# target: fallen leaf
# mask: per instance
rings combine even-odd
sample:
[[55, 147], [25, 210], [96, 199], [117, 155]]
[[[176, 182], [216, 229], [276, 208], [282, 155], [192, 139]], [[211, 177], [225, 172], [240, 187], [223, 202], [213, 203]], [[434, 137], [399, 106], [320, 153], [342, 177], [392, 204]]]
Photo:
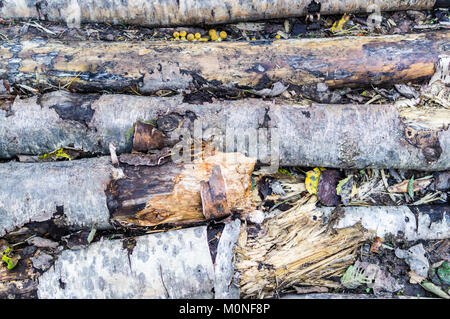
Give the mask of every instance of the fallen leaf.
[[370, 248], [370, 252], [377, 253], [377, 254], [379, 253], [379, 249], [382, 245], [382, 238], [376, 236]]
[[317, 191], [319, 179], [322, 170], [316, 167], [312, 170], [307, 172], [306, 175], [305, 182], [306, 190], [311, 194], [317, 194]]
[[353, 175], [349, 175], [349, 176], [339, 182], [336, 188], [337, 194], [337, 195], [341, 196], [341, 199], [344, 205], [347, 206], [352, 196], [353, 190]]
[[413, 199], [414, 199], [414, 192], [413, 188], [414, 178], [414, 174], [409, 181], [407, 187], [409, 196]]
[[419, 275], [413, 271], [412, 270], [408, 273], [410, 277], [410, 283], [415, 284], [420, 284], [424, 279], [425, 281], [425, 277]]
[[345, 24], [350, 18], [347, 14], [344, 14], [340, 20], [335, 22], [334, 23], [332, 27], [331, 26], [330, 31], [334, 33], [338, 32], [343, 31], [343, 27]]
[[317, 195], [319, 200], [323, 205], [330, 206], [335, 206], [339, 205], [341, 201], [340, 201], [339, 197], [336, 192], [336, 188], [339, 177], [339, 172], [336, 170], [324, 170], [319, 176], [319, 180], [317, 190]]
[[275, 82], [270, 89], [268, 88], [267, 88], [260, 90], [252, 90], [250, 91], [251, 93], [259, 96], [268, 97], [273, 97], [277, 96], [281, 94], [285, 91], [287, 90], [288, 86], [285, 86], [283, 83], [279, 82]]

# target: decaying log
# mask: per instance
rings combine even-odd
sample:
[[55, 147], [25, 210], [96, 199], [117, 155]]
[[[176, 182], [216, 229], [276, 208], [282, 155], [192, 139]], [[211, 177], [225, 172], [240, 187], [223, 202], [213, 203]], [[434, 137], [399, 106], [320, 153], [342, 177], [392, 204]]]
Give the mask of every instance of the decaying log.
[[[180, 1], [170, 0], [148, 1], [130, 0], [126, 1], [112, 0], [44, 0], [31, 1], [21, 0], [3, 0], [0, 9], [1, 18], [27, 19], [31, 18], [52, 21], [66, 22], [70, 25], [88, 22], [94, 23], [101, 22], [119, 24], [131, 24], [147, 26], [164, 26], [225, 23], [250, 20], [280, 18], [301, 16], [308, 13], [307, 7], [311, 0], [292, 1], [294, 0], [268, 1], [247, 0], [243, 1], [231, 0], [184, 0]], [[437, 0], [380, 0], [376, 1], [354, 0], [321, 0], [321, 14], [334, 14], [348, 12], [367, 12], [371, 13], [376, 9], [384, 11], [432, 9]]]
[[161, 298], [175, 299], [180, 298], [239, 298], [239, 289], [232, 284], [234, 268], [232, 259], [233, 255], [232, 251], [239, 234], [240, 220], [235, 220], [226, 224], [219, 240], [218, 255], [225, 257], [217, 260], [213, 263], [208, 245], [207, 232], [206, 226], [183, 229], [137, 237], [135, 246], [130, 249], [124, 248], [123, 240], [105, 240], [93, 243], [89, 247], [78, 250], [64, 250], [60, 255], [52, 268], [39, 277], [37, 292], [39, 298], [56, 298], [60, 299], [73, 298], [93, 299], [102, 298], [112, 299]]
[[403, 82], [432, 76], [438, 56], [448, 51], [449, 32], [431, 32], [419, 34], [318, 39], [300, 39], [254, 42], [150, 42], [65, 42], [39, 39], [3, 42], [0, 48], [0, 76], [4, 77], [12, 84], [23, 84], [42, 88], [67, 86], [80, 92], [99, 92], [105, 90], [121, 92], [130, 87], [143, 93], [151, 93], [162, 89], [177, 90], [190, 90], [202, 87], [258, 89], [262, 89], [272, 82], [282, 81], [295, 85], [300, 85], [324, 82], [330, 87], [353, 86], [358, 87]]
[[450, 207], [446, 205], [425, 206], [371, 207], [340, 207], [336, 208], [316, 207], [316, 198], [304, 197], [292, 208], [265, 220], [257, 229], [250, 232], [248, 228], [241, 227], [241, 233], [235, 250], [237, 258], [236, 269], [240, 274], [240, 288], [243, 296], [252, 297], [272, 296], [276, 291], [280, 293], [294, 285], [321, 286], [333, 288], [342, 287], [339, 283], [330, 278], [336, 276], [342, 276], [345, 271], [356, 260], [356, 250], [364, 242], [380, 235], [383, 239], [405, 241], [445, 239], [450, 237]]
[[[0, 164], [0, 175], [3, 181], [0, 186], [0, 237], [30, 222], [39, 222], [51, 219], [62, 227], [77, 229], [88, 229], [95, 226], [98, 230], [112, 228], [110, 222], [110, 212], [115, 219], [124, 225], [131, 224], [145, 226], [165, 223], [182, 224], [205, 221], [202, 211], [202, 202], [200, 192], [201, 182], [210, 180], [212, 168], [219, 164], [224, 178], [221, 194], [226, 196], [221, 203], [227, 203], [229, 209], [251, 209], [252, 204], [248, 197], [251, 185], [250, 176], [255, 164], [255, 160], [238, 153], [226, 153], [200, 158], [191, 163], [183, 164], [169, 163], [156, 167], [138, 166], [113, 167], [108, 157], [59, 162], [35, 163], [22, 163], [12, 162]], [[207, 216], [213, 218], [222, 216]]]
[[[252, 209], [252, 203], [249, 196], [251, 188], [251, 174], [254, 168], [256, 159], [247, 157], [238, 153], [219, 153], [211, 156], [200, 157], [188, 164], [178, 164], [171, 162], [164, 165], [155, 167], [133, 166], [124, 167], [125, 178], [113, 181], [107, 192], [113, 197], [108, 204], [111, 211], [113, 220], [125, 226], [151, 226], [164, 223], [175, 224], [180, 224], [198, 222], [207, 219], [224, 217], [230, 214], [230, 210], [240, 211]], [[202, 184], [207, 182], [208, 193], [213, 196], [206, 198], [202, 192]], [[223, 177], [220, 183], [214, 181], [218, 174], [213, 172], [219, 169]]]
[[[450, 110], [437, 108], [406, 108], [389, 105], [347, 105], [293, 104], [276, 100], [248, 99], [229, 101], [216, 100], [199, 104], [183, 103], [183, 96], [165, 97], [152, 97], [121, 95], [80, 95], [60, 91], [23, 100], [17, 99], [6, 111], [0, 108], [0, 158], [10, 158], [20, 155], [42, 155], [63, 147], [71, 147], [95, 154], [109, 154], [109, 143], [114, 143], [118, 154], [130, 152], [133, 138], [133, 126], [138, 120], [154, 122], [170, 141], [182, 146], [194, 137], [217, 144], [220, 151], [237, 151], [257, 158], [261, 163], [284, 166], [312, 166], [348, 168], [363, 168], [370, 167], [427, 170], [450, 170]], [[157, 157], [153, 154], [147, 154], [140, 159], [135, 157], [135, 162], [155, 163]], [[162, 153], [167, 155], [171, 152], [166, 150]]]
[[281, 213], [272, 218], [265, 220], [258, 232], [251, 234], [245, 227], [241, 227], [241, 233], [235, 249], [236, 253], [236, 271], [240, 272], [239, 283], [242, 295], [248, 297], [270, 297], [274, 295], [275, 291], [280, 292], [295, 285], [313, 285], [337, 288], [341, 285], [329, 278], [335, 276], [341, 276], [349, 266], [353, 264], [356, 258], [356, 249], [366, 240], [370, 237], [370, 233], [358, 225], [335, 231], [331, 231], [327, 225], [323, 225], [315, 210], [315, 202], [302, 205]]

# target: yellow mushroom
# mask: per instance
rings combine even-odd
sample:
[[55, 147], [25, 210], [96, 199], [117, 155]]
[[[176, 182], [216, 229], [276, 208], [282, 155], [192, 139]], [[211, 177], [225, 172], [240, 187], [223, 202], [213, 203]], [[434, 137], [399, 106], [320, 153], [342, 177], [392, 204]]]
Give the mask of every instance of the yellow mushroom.
[[216, 41], [220, 38], [216, 35], [218, 34], [212, 34], [211, 37], [212, 42], [213, 41]]
[[275, 37], [276, 39], [280, 39], [281, 37], [281, 36], [277, 34]]
[[201, 34], [199, 33], [195, 33], [195, 35], [194, 35], [197, 40], [201, 39]]
[[225, 31], [221, 31], [219, 34], [220, 38], [225, 39], [227, 37], [227, 33]]
[[193, 41], [195, 38], [194, 34], [190, 33], [187, 35], [187, 40], [189, 41]]
[[215, 29], [211, 29], [210, 31], [209, 29], [209, 34], [211, 38], [213, 35], [216, 35], [216, 30]]
[[186, 37], [187, 33], [185, 30], [183, 30], [179, 32], [179, 35], [182, 37]]
[[173, 32], [173, 36], [174, 38], [178, 38], [180, 34], [178, 31], [174, 31], [176, 32]]

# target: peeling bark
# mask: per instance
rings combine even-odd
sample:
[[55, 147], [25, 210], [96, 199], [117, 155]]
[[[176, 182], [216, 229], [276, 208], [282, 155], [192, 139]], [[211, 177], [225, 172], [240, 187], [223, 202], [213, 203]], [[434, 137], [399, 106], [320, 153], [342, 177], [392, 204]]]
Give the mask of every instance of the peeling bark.
[[[22, 0], [2, 0], [0, 8], [0, 14], [3, 18], [26, 19], [30, 18], [51, 21], [67, 22], [69, 24], [89, 22], [95, 23], [100, 22], [119, 24], [132, 24], [146, 26], [165, 26], [203, 24], [216, 24], [251, 20], [281, 18], [301, 16], [307, 14], [307, 7], [311, 0], [291, 1], [293, 0], [268, 1], [247, 0], [243, 1], [231, 0], [174, 0], [142, 1], [130, 0], [126, 1], [112, 0], [83, 0], [79, 1], [67, 0], [37, 0], [32, 1]], [[432, 9], [437, 0], [382, 0], [374, 1], [352, 0], [322, 0], [321, 14], [333, 14], [355, 12], [373, 12], [373, 4], [381, 11], [412, 10]]]
[[352, 37], [321, 39], [299, 39], [259, 42], [204, 42], [200, 43], [182, 42], [95, 42], [63, 42], [42, 39], [2, 42], [0, 48], [0, 74], [12, 84], [26, 84], [34, 87], [63, 86], [69, 83], [71, 88], [82, 92], [98, 92], [104, 90], [120, 92], [131, 87], [145, 94], [163, 89], [176, 90], [189, 90], [207, 87], [263, 89], [271, 82], [283, 81], [289, 84], [302, 85], [323, 82], [332, 87], [352, 86], [356, 87], [404, 82], [433, 76], [438, 56], [448, 51], [449, 32], [432, 32], [419, 34], [367, 37]]
[[[237, 151], [257, 158], [260, 163], [265, 164], [278, 161], [281, 166], [313, 166], [347, 168], [384, 168], [415, 169], [429, 171], [450, 169], [450, 111], [446, 109], [420, 109], [402, 108], [391, 105], [327, 105], [319, 104], [303, 105], [257, 99], [246, 99], [234, 101], [214, 101], [210, 103], [196, 104], [183, 103], [181, 96], [163, 98], [120, 95], [91, 95], [88, 104], [79, 106], [76, 101], [80, 95], [60, 91], [42, 95], [41, 99], [33, 98], [15, 101], [8, 112], [0, 110], [0, 158], [11, 158], [18, 155], [38, 155], [51, 152], [61, 147], [71, 147], [95, 154], [109, 154], [109, 143], [114, 143], [118, 154], [131, 152], [134, 123], [139, 120], [156, 122], [158, 129], [168, 136], [169, 143], [188, 143], [196, 131], [200, 134], [199, 138], [219, 146], [217, 150], [231, 152]], [[73, 118], [61, 117], [55, 109], [71, 109], [83, 112], [93, 111], [90, 121], [85, 125], [76, 120], [83, 114]], [[154, 154], [144, 154], [141, 159], [134, 157], [134, 163], [141, 162], [146, 165], [159, 161]], [[413, 130], [423, 138], [414, 139], [407, 133]], [[180, 135], [189, 137], [180, 142]], [[274, 141], [279, 137], [279, 149]], [[235, 136], [237, 141], [227, 138]]]

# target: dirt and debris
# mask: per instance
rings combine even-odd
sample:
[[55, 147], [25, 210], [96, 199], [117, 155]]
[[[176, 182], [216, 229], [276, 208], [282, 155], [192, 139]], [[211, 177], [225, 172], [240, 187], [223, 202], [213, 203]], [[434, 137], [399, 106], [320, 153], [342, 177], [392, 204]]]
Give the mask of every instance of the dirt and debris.
[[[33, 21], [21, 22], [10, 20], [0, 20], [1, 39], [13, 40], [19, 38], [31, 38], [41, 37], [47, 39], [52, 38], [65, 40], [127, 41], [171, 40], [188, 41], [188, 34], [194, 34], [192, 41], [212, 40], [219, 41], [251, 41], [272, 40], [276, 39], [277, 32], [282, 31], [290, 38], [301, 37], [327, 37], [345, 35], [353, 35], [362, 36], [370, 34], [398, 34], [417, 31], [426, 26], [434, 26], [434, 28], [449, 28], [449, 9], [436, 9], [428, 11], [417, 11], [411, 10], [407, 11], [387, 12], [382, 12], [382, 20], [379, 27], [371, 29], [367, 22], [369, 13], [321, 16], [318, 11], [319, 5], [311, 5], [310, 14], [306, 17], [281, 19], [259, 22], [253, 22], [197, 27], [155, 28], [120, 25], [96, 24], [83, 24], [78, 28], [69, 29], [61, 24], [45, 21]], [[333, 25], [337, 26], [342, 19], [341, 26], [337, 32], [333, 32]], [[221, 31], [226, 33], [225, 38], [218, 36]]]

